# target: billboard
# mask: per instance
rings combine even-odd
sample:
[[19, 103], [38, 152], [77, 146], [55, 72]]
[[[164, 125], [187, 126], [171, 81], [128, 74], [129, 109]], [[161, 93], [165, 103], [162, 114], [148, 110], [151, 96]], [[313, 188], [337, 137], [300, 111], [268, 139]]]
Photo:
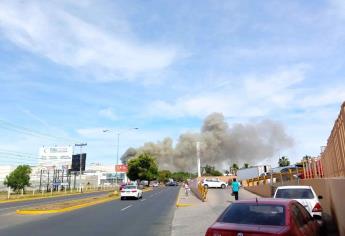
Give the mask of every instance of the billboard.
[[119, 165], [115, 165], [115, 172], [126, 173], [128, 172], [128, 166], [123, 164]]
[[58, 169], [62, 169], [63, 166], [68, 166], [68, 168], [70, 168], [72, 163], [73, 147], [74, 146], [54, 146], [52, 147], [41, 147], [39, 150], [39, 157], [40, 155], [39, 161], [39, 165], [42, 167]]
[[80, 171], [80, 156], [82, 156], [81, 165], [81, 170], [84, 171], [85, 171], [86, 157], [86, 153], [84, 153], [81, 155], [79, 154], [73, 155], [72, 160], [72, 164], [71, 171]]

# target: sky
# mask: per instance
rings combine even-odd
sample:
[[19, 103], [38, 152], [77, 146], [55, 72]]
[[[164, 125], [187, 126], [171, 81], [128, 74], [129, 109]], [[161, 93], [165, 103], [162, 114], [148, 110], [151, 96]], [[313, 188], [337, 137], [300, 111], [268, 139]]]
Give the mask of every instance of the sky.
[[[199, 131], [206, 116], [214, 112], [223, 113], [230, 127], [237, 123], [254, 123], [269, 119], [282, 123], [288, 135], [294, 139], [293, 147], [282, 150], [269, 160], [275, 163], [278, 156], [287, 155], [292, 162], [300, 160], [303, 155], [319, 155], [321, 146], [325, 145], [345, 96], [344, 70], [345, 36], [345, 2], [340, 0], [320, 1], [248, 1], [244, 0], [234, 1], [223, 0], [211, 1], [114, 1], [100, 0], [70, 1], [66, 0], [30, 1], [0, 0], [0, 164], [9, 163], [8, 150], [12, 153], [11, 159], [12, 163], [34, 162], [41, 145], [71, 145], [81, 142], [87, 142], [88, 162], [115, 163], [118, 132], [120, 156], [129, 146], [138, 147], [149, 141], [158, 141], [170, 136], [176, 141], [181, 133]], [[104, 128], [112, 131], [104, 134]], [[27, 153], [26, 159], [19, 153]]]

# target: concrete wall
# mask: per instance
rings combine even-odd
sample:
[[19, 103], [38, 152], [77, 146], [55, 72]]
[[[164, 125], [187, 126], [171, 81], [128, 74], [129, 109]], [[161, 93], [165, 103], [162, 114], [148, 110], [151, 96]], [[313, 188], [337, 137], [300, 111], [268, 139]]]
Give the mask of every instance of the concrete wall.
[[321, 154], [321, 159], [323, 166], [324, 177], [345, 177], [345, 102], [341, 105], [341, 110], [332, 130], [327, 142], [327, 145], [324, 150]]
[[[325, 219], [333, 218], [334, 222], [337, 224], [340, 235], [345, 235], [345, 178], [341, 177], [337, 178], [311, 179], [304, 179], [300, 180], [300, 185], [305, 185], [312, 186], [315, 191], [317, 195], [320, 195], [324, 198], [320, 200], [322, 206]], [[248, 190], [263, 197], [272, 197], [271, 192], [272, 186], [267, 184], [268, 185], [262, 185], [246, 187], [244, 188]], [[296, 181], [292, 181], [290, 182], [284, 182], [284, 185], [296, 185]]]

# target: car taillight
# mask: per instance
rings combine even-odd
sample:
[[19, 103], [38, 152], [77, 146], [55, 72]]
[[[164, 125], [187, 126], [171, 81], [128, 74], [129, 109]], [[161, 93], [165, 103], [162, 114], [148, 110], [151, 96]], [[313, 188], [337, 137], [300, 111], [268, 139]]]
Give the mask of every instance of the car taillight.
[[312, 210], [312, 212], [322, 212], [322, 208], [320, 204], [318, 203], [317, 202]]
[[211, 228], [208, 228], [207, 232], [206, 232], [205, 236], [221, 236], [221, 233], [218, 232]]
[[130, 192], [137, 192], [137, 190], [133, 190]]

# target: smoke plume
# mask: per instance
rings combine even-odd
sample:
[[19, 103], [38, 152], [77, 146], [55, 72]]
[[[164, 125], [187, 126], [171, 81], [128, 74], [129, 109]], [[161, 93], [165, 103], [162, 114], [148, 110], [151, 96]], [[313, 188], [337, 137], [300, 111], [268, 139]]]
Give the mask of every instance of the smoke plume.
[[149, 152], [157, 159], [160, 169], [166, 169], [174, 171], [195, 171], [196, 167], [196, 142], [200, 141], [201, 160], [202, 166], [209, 165], [215, 166], [221, 170], [227, 168], [234, 163], [241, 165], [247, 163], [254, 165], [261, 161], [273, 156], [279, 151], [283, 149], [292, 147], [293, 143], [293, 139], [287, 135], [282, 124], [271, 120], [264, 120], [257, 123], [241, 124], [234, 124], [231, 128], [226, 122], [223, 115], [219, 113], [214, 113], [205, 118], [200, 133], [189, 133], [181, 134], [175, 146], [172, 139], [167, 137], [163, 140], [156, 143], [152, 142], [145, 143], [143, 146], [136, 149], [132, 148], [128, 149], [121, 158], [124, 163], [141, 152]]

